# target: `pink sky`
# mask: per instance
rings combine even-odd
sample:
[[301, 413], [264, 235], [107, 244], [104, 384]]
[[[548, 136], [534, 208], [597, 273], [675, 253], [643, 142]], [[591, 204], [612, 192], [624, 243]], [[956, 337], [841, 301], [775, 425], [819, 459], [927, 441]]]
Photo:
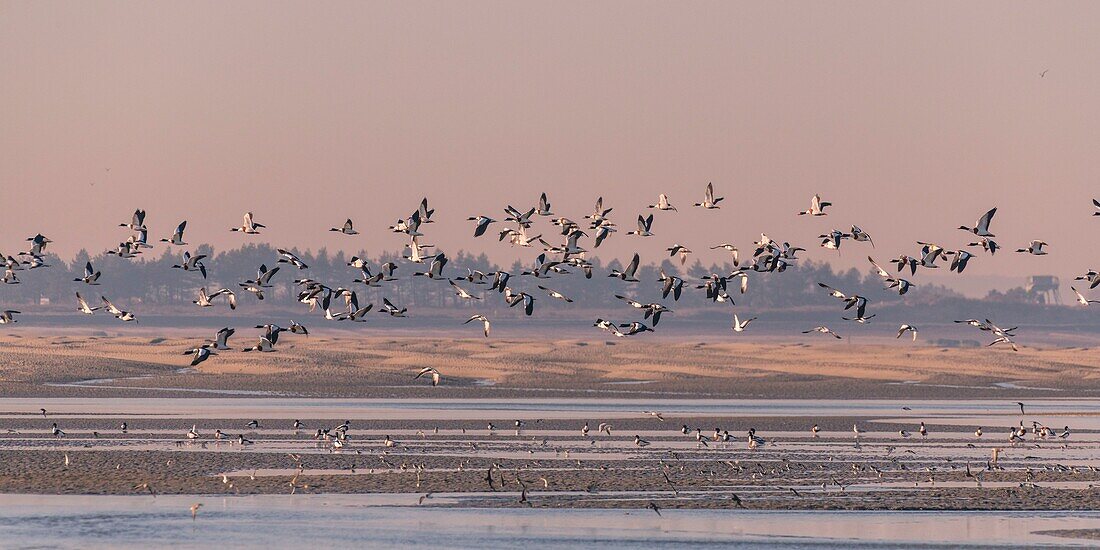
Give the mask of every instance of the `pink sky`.
[[[1100, 264], [1100, 217], [1092, 219], [1090, 198], [1100, 195], [1100, 5], [1091, 2], [1027, 3], [998, 2], [842, 3], [477, 2], [296, 4], [264, 1], [226, 3], [0, 2], [0, 194], [4, 230], [0, 250], [11, 254], [39, 230], [57, 240], [56, 251], [66, 256], [83, 247], [98, 252], [125, 238], [121, 224], [137, 206], [148, 210], [152, 239], [166, 236], [180, 219], [190, 220], [188, 242], [235, 246], [246, 238], [228, 231], [248, 209], [271, 228], [260, 237], [281, 246], [398, 249], [403, 240], [384, 228], [427, 196], [439, 212], [427, 240], [452, 251], [460, 247], [486, 252], [499, 261], [534, 256], [487, 238], [474, 242], [466, 216], [486, 213], [501, 220], [504, 204], [533, 205], [540, 191], [548, 191], [557, 213], [579, 220], [602, 193], [624, 230], [664, 190], [682, 211], [657, 219], [652, 240], [617, 235], [600, 248], [601, 256], [657, 258], [671, 243], [686, 243], [706, 262], [723, 258], [705, 247], [728, 240], [747, 247], [762, 232], [813, 249], [808, 258], [837, 258], [815, 246], [817, 233], [858, 224], [874, 236], [880, 261], [915, 251], [918, 238], [956, 247], [968, 242], [957, 226], [998, 205], [994, 231], [1007, 249], [1039, 237], [1052, 245], [1048, 257], [980, 256], [963, 277], [992, 282], [990, 277], [1053, 273], [1065, 278]], [[728, 198], [719, 212], [690, 209], [709, 180]], [[824, 219], [797, 217], [815, 191], [837, 204]], [[845, 243], [841, 263], [865, 267], [866, 244]], [[350, 215], [365, 234], [349, 238], [325, 231]]]

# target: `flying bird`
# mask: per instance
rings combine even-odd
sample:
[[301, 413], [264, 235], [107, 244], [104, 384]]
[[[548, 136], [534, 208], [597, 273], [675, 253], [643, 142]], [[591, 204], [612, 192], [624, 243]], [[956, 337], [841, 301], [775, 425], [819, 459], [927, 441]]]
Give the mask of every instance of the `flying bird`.
[[468, 319], [462, 324], [467, 324], [473, 321], [480, 321], [483, 323], [484, 331], [484, 336], [488, 338], [490, 331], [490, 321], [486, 316], [479, 314], [475, 314]]
[[989, 226], [997, 210], [997, 207], [991, 209], [981, 216], [975, 223], [973, 227], [964, 226], [960, 226], [959, 229], [968, 231], [980, 237], [994, 237], [996, 236], [989, 231]]
[[718, 203], [725, 199], [722, 197], [715, 197], [713, 183], [708, 183], [707, 187], [706, 187], [703, 201], [699, 203], [694, 203], [694, 207], [701, 207], [705, 209], [719, 209]]
[[354, 229], [352, 220], [349, 217], [342, 226], [338, 228], [334, 227], [329, 229], [330, 232], [338, 232], [347, 235], [356, 235], [359, 233]]
[[474, 237], [479, 237], [484, 235], [489, 225], [497, 221], [486, 216], [477, 216], [475, 217], [469, 217], [467, 221], [475, 221], [476, 223], [474, 233]]
[[665, 211], [676, 211], [677, 209], [670, 203], [666, 194], [662, 193], [659, 195], [657, 204], [650, 205], [646, 206], [651, 209], [655, 209]]
[[832, 202], [822, 201], [820, 195], [816, 194], [811, 198], [811, 204], [808, 210], [799, 212], [798, 215], [823, 216], [827, 215], [825, 208], [832, 205]]
[[917, 336], [918, 332], [917, 328], [911, 325], [907, 324], [902, 324], [899, 329], [896, 338], [900, 338], [905, 332], [910, 332], [912, 336], [912, 339], [915, 343]]
[[743, 332], [746, 328], [749, 323], [756, 319], [756, 317], [749, 318], [741, 322], [736, 314], [734, 315], [732, 330], [735, 332]]
[[89, 260], [86, 264], [83, 276], [72, 280], [75, 282], [82, 282], [88, 285], [98, 285], [97, 281], [101, 275], [101, 272], [94, 270], [92, 264]]
[[637, 222], [638, 228], [637, 230], [627, 232], [628, 235], [636, 235], [644, 237], [647, 237], [655, 235], [651, 231], [653, 220], [654, 218], [652, 213], [648, 217], [638, 216]]
[[94, 307], [90, 307], [86, 301], [79, 292], [76, 292], [76, 297], [78, 301], [78, 306], [77, 310], [85, 314], [90, 315], [94, 314], [95, 311], [101, 309], [101, 306]]
[[1075, 295], [1077, 302], [1084, 306], [1087, 306], [1091, 303], [1100, 303], [1100, 300], [1089, 300], [1084, 297], [1077, 289], [1072, 286], [1071, 285], [1071, 289]]
[[187, 245], [188, 243], [184, 242], [183, 239], [184, 232], [188, 221], [184, 220], [177, 227], [171, 237], [162, 239], [161, 242], [165, 242], [174, 245]]
[[134, 212], [130, 223], [119, 224], [119, 227], [126, 227], [132, 230], [137, 231], [146, 229], [144, 224], [144, 220], [146, 216], [146, 211], [139, 209]]
[[429, 367], [423, 367], [419, 372], [414, 378], [414, 380], [418, 379], [424, 376], [430, 376], [432, 382], [432, 386], [438, 386], [440, 382], [440, 373], [435, 368]]
[[191, 367], [196, 366], [206, 360], [212, 355], [216, 355], [216, 353], [211, 351], [206, 345], [184, 351], [183, 354], [188, 355], [192, 355], [194, 356], [190, 364]]
[[1015, 251], [1021, 253], [1026, 253], [1038, 256], [1048, 254], [1043, 248], [1048, 244], [1040, 240], [1032, 240], [1030, 244], [1027, 248], [1020, 248]]
[[259, 234], [258, 228], [266, 228], [266, 226], [262, 224], [256, 223], [254, 221], [252, 212], [246, 212], [243, 217], [243, 221], [242, 226], [233, 228], [231, 228], [231, 231], [240, 232], [247, 234]]
[[803, 334], [807, 334], [813, 332], [830, 335], [837, 339], [843, 339], [840, 335], [836, 333], [826, 326], [818, 326], [808, 330], [802, 331]]

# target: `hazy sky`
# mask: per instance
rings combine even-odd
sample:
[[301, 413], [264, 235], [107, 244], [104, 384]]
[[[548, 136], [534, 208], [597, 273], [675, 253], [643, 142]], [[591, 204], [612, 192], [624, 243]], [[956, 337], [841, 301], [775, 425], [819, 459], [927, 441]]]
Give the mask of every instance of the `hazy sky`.
[[[604, 258], [640, 251], [648, 261], [677, 241], [692, 247], [705, 262], [723, 257], [706, 247], [726, 240], [748, 247], [760, 232], [813, 249], [807, 257], [836, 259], [837, 253], [816, 249], [816, 234], [857, 223], [874, 236], [879, 261], [917, 251], [916, 239], [957, 247], [968, 241], [957, 228], [993, 206], [1001, 207], [993, 228], [1006, 250], [1040, 237], [1051, 244], [1049, 257], [979, 256], [963, 276], [977, 282], [1044, 272], [1069, 277], [1100, 262], [1100, 217], [1092, 219], [1090, 199], [1100, 193], [1100, 4], [1093, 2], [844, 2], [688, 2], [336, 2], [305, 4], [273, 2], [0, 2], [0, 7], [0, 204], [4, 210], [0, 251], [13, 254], [25, 237], [43, 231], [64, 257], [83, 247], [99, 252], [126, 238], [122, 224], [136, 207], [148, 209], [151, 239], [166, 236], [181, 219], [189, 220], [188, 242], [235, 246], [247, 238], [227, 231], [247, 209], [271, 228], [259, 238], [283, 246], [397, 250], [403, 239], [384, 229], [426, 195], [439, 212], [426, 240], [447, 250], [474, 249], [509, 263], [518, 253], [488, 237], [475, 242], [466, 217], [482, 213], [501, 219], [504, 204], [533, 205], [540, 191], [549, 192], [556, 213], [579, 220], [602, 194], [623, 230], [598, 250]], [[637, 215], [664, 190], [681, 212], [659, 214], [651, 240], [625, 236]], [[708, 180], [727, 198], [719, 212], [692, 209]], [[824, 219], [797, 217], [815, 191], [837, 204]], [[840, 260], [864, 269], [867, 244], [845, 243]], [[325, 231], [350, 215], [365, 234], [350, 238]]]

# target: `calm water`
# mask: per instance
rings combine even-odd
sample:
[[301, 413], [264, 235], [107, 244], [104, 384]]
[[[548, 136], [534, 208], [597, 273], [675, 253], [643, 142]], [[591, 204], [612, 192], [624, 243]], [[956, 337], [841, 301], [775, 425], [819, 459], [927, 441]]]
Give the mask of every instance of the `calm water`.
[[[454, 503], [454, 497], [434, 496], [426, 506], [416, 506], [417, 495], [279, 495], [236, 497], [0, 495], [0, 546], [7, 548], [88, 548], [217, 547], [236, 548], [291, 547], [322, 544], [326, 547], [443, 548], [589, 547], [597, 545], [604, 548], [671, 547], [703, 543], [743, 547], [814, 548], [891, 547], [924, 545], [953, 546], [967, 544], [1035, 546], [1042, 545], [1088, 546], [1087, 541], [1041, 535], [1034, 531], [1053, 529], [1100, 528], [1100, 513], [810, 512], [760, 512], [701, 510], [664, 510], [661, 517], [647, 510], [468, 509], [438, 507]], [[193, 522], [188, 507], [197, 502], [205, 504]]]

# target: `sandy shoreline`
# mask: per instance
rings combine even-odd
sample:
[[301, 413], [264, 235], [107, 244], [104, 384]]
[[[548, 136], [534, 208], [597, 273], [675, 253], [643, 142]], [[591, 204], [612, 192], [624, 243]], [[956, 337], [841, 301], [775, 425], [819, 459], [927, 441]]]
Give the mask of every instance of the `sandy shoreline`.
[[[1100, 397], [1100, 356], [1078, 348], [1026, 348], [1017, 353], [1002, 350], [938, 348], [927, 345], [816, 343], [675, 342], [638, 340], [613, 341], [380, 338], [287, 337], [276, 353], [225, 351], [192, 369], [182, 351], [195, 345], [195, 339], [169, 338], [54, 336], [24, 337], [0, 336], [6, 354], [0, 362], [0, 396], [181, 397], [185, 396], [422, 397], [565, 397], [844, 398], [931, 398]], [[441, 371], [443, 383], [435, 388], [412, 378], [425, 365]]]

